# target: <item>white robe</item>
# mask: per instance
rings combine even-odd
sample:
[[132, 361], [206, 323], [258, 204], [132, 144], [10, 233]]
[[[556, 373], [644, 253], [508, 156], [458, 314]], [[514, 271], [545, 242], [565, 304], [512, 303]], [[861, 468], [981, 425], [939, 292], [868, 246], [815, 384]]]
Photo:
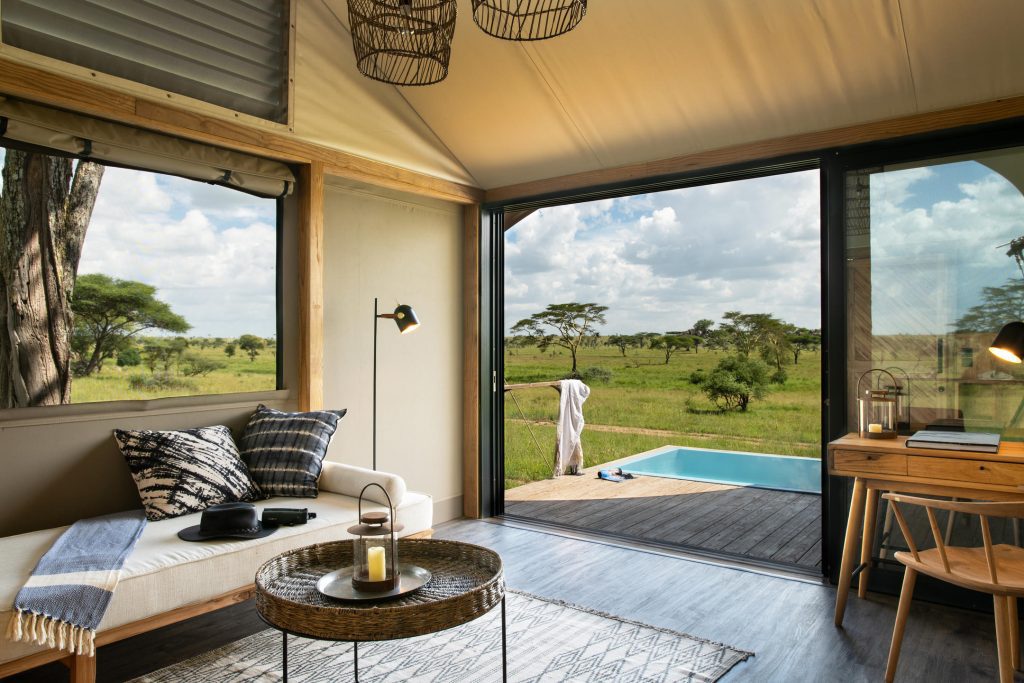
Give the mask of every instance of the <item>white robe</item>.
[[555, 477], [561, 476], [563, 472], [577, 474], [581, 472], [583, 467], [583, 454], [581, 442], [581, 436], [584, 426], [583, 405], [590, 393], [590, 388], [579, 380], [560, 380], [560, 394], [559, 415], [556, 427], [556, 442], [554, 472]]

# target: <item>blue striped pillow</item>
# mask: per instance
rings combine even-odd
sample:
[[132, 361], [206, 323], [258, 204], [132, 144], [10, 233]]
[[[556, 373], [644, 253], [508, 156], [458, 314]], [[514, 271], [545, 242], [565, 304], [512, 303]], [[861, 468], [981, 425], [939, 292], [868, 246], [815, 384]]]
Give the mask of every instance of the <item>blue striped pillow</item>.
[[283, 412], [260, 405], [249, 421], [239, 442], [241, 457], [246, 464], [253, 479], [266, 496], [316, 497], [318, 493], [317, 482], [322, 469], [322, 463], [338, 423], [348, 410], [295, 413]]

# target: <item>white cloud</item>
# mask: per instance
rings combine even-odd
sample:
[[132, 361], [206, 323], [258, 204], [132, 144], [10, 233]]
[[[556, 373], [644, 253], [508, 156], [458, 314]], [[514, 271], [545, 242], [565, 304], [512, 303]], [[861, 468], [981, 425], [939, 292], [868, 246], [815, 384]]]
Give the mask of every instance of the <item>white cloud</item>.
[[819, 189], [817, 172], [806, 172], [539, 210], [509, 231], [506, 242], [506, 321], [509, 325], [553, 302], [590, 301], [608, 306], [606, 332], [661, 331], [684, 328], [701, 318], [719, 319], [724, 311], [770, 312], [798, 325], [819, 326]]
[[87, 235], [79, 273], [102, 273], [122, 279], [138, 280], [157, 287], [157, 295], [193, 325], [191, 334], [231, 337], [250, 332], [270, 337], [276, 331], [276, 231], [274, 226], [275, 202], [187, 180], [110, 167], [105, 174]]

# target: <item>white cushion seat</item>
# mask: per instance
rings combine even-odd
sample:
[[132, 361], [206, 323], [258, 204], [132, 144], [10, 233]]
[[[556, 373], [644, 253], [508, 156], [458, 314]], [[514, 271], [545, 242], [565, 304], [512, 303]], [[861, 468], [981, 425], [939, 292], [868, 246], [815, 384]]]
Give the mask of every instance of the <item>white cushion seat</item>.
[[[121, 578], [98, 632], [153, 616], [185, 605], [205, 601], [252, 583], [257, 568], [273, 557], [294, 548], [352, 537], [345, 531], [357, 521], [357, 493], [368, 480], [381, 481], [392, 497], [399, 500], [397, 518], [405, 526], [400, 537], [432, 528], [432, 500], [427, 494], [405, 491], [404, 482], [398, 476], [326, 462], [317, 498], [273, 498], [255, 503], [259, 511], [266, 507], [307, 508], [318, 515], [304, 525], [287, 526], [264, 538], [251, 540], [221, 539], [199, 542], [184, 542], [177, 537], [178, 530], [200, 523], [201, 513], [148, 523], [134, 549], [125, 562]], [[13, 610], [14, 599], [39, 560], [67, 527], [60, 527], [0, 539], [0, 628], [5, 628]], [[0, 664], [46, 649], [42, 646], [13, 642], [0, 638]], [[364, 504], [364, 511], [385, 509], [380, 503]], [[377, 487], [367, 490], [367, 496], [383, 499]]]

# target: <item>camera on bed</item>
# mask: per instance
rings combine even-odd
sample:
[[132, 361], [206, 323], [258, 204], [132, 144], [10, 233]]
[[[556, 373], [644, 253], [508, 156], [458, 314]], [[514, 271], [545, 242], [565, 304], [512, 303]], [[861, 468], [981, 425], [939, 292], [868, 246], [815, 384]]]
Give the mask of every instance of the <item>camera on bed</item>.
[[300, 524], [304, 524], [310, 519], [316, 518], [316, 512], [309, 512], [307, 508], [265, 508], [262, 513], [262, 524], [265, 526], [291, 526]]

